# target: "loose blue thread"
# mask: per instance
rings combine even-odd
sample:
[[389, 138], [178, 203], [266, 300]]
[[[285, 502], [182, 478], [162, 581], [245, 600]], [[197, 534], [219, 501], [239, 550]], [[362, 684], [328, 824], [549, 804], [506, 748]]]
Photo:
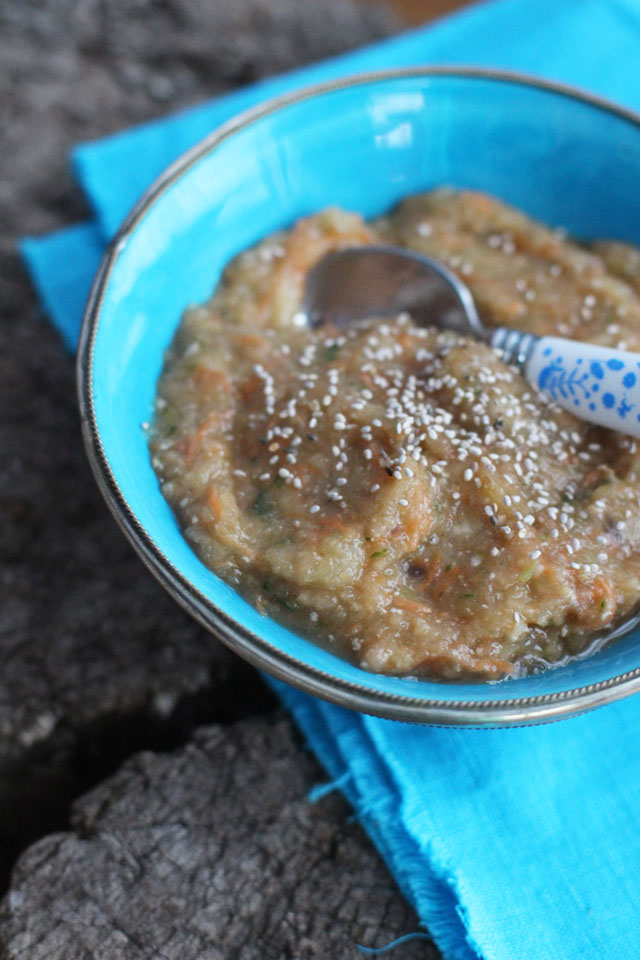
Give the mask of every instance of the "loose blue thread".
[[359, 944], [355, 944], [358, 950], [365, 954], [375, 956], [383, 954], [407, 942], [420, 939], [423, 940], [431, 941], [431, 937], [424, 933], [418, 932], [414, 932], [402, 936], [394, 940], [384, 947], [376, 948], [367, 947]]
[[351, 777], [351, 772], [347, 771], [334, 781], [317, 785], [310, 790], [307, 796], [308, 802], [315, 803], [332, 792], [340, 789], [345, 786]]

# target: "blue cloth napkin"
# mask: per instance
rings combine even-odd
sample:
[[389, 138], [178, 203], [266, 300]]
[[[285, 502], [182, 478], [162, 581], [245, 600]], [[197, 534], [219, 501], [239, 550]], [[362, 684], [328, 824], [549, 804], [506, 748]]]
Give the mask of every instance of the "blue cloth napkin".
[[[333, 780], [345, 794], [400, 885], [447, 958], [459, 960], [623, 960], [637, 957], [636, 933], [640, 914], [640, 737], [640, 698], [630, 699], [579, 718], [544, 727], [499, 731], [452, 730], [415, 727], [353, 714], [273, 682]], [[366, 69], [424, 63], [470, 63], [517, 69], [582, 86], [640, 109], [640, 3], [636, 0], [495, 0], [390, 41], [250, 87], [187, 112], [75, 150], [75, 170], [92, 203], [96, 220], [44, 238], [24, 240], [24, 254], [48, 313], [70, 347], [76, 342], [82, 305], [105, 244], [138, 195], [169, 161], [235, 112], [293, 87]]]

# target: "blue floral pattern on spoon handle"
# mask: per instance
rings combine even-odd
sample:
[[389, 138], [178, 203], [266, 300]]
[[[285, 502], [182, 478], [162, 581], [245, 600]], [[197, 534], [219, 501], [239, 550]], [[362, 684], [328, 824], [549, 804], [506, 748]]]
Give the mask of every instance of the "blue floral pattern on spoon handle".
[[505, 360], [516, 363], [530, 382], [550, 395], [555, 402], [578, 417], [617, 431], [640, 437], [640, 354], [633, 353], [562, 338], [548, 336], [540, 337], [505, 328], [499, 328], [492, 333], [491, 345], [502, 349]]

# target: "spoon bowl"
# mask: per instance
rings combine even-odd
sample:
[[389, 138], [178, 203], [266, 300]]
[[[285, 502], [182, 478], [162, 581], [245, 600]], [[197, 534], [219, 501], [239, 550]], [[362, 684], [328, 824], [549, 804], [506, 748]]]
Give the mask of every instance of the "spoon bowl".
[[[626, 416], [631, 410], [640, 410], [640, 383], [634, 371], [640, 367], [640, 354], [590, 344], [564, 338], [538, 335], [507, 327], [487, 328], [480, 319], [471, 291], [459, 277], [436, 259], [400, 247], [370, 245], [329, 252], [316, 263], [307, 276], [301, 314], [312, 327], [328, 322], [341, 329], [360, 320], [408, 313], [419, 326], [434, 326], [478, 339], [501, 351], [505, 362], [515, 363], [533, 386], [548, 393], [557, 404], [583, 420], [640, 438], [640, 416]], [[588, 372], [596, 369], [598, 378], [597, 393], [589, 391]], [[582, 390], [574, 386], [579, 374]]]
[[399, 247], [371, 245], [334, 251], [321, 258], [310, 271], [306, 282], [302, 311], [311, 327], [329, 323], [339, 328], [373, 316], [394, 316], [404, 312], [409, 313], [417, 324], [423, 326], [436, 326], [487, 341], [491, 334], [482, 324], [469, 288], [450, 270], [437, 260]]

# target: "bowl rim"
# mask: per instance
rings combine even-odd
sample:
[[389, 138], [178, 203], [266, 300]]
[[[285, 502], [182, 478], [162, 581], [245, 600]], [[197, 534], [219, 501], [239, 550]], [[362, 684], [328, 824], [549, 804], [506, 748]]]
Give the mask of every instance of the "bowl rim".
[[543, 695], [495, 700], [443, 700], [383, 693], [350, 681], [343, 680], [288, 655], [226, 614], [182, 575], [140, 523], [121, 490], [104, 451], [95, 415], [93, 391], [93, 366], [96, 338], [111, 272], [132, 231], [155, 201], [196, 163], [236, 133], [293, 104], [352, 87], [402, 79], [444, 77], [488, 81], [533, 88], [579, 102], [622, 118], [640, 129], [640, 114], [578, 88], [513, 71], [467, 66], [426, 66], [370, 71], [307, 86], [270, 99], [236, 115], [210, 133], [170, 164], [142, 195], [107, 246], [91, 288], [82, 322], [77, 355], [77, 390], [83, 439], [93, 475], [120, 528], [151, 572], [186, 611], [238, 655], [281, 680], [305, 692], [344, 707], [383, 718], [443, 726], [467, 726], [489, 728], [538, 724], [578, 714], [640, 691], [640, 667], [592, 684]]

